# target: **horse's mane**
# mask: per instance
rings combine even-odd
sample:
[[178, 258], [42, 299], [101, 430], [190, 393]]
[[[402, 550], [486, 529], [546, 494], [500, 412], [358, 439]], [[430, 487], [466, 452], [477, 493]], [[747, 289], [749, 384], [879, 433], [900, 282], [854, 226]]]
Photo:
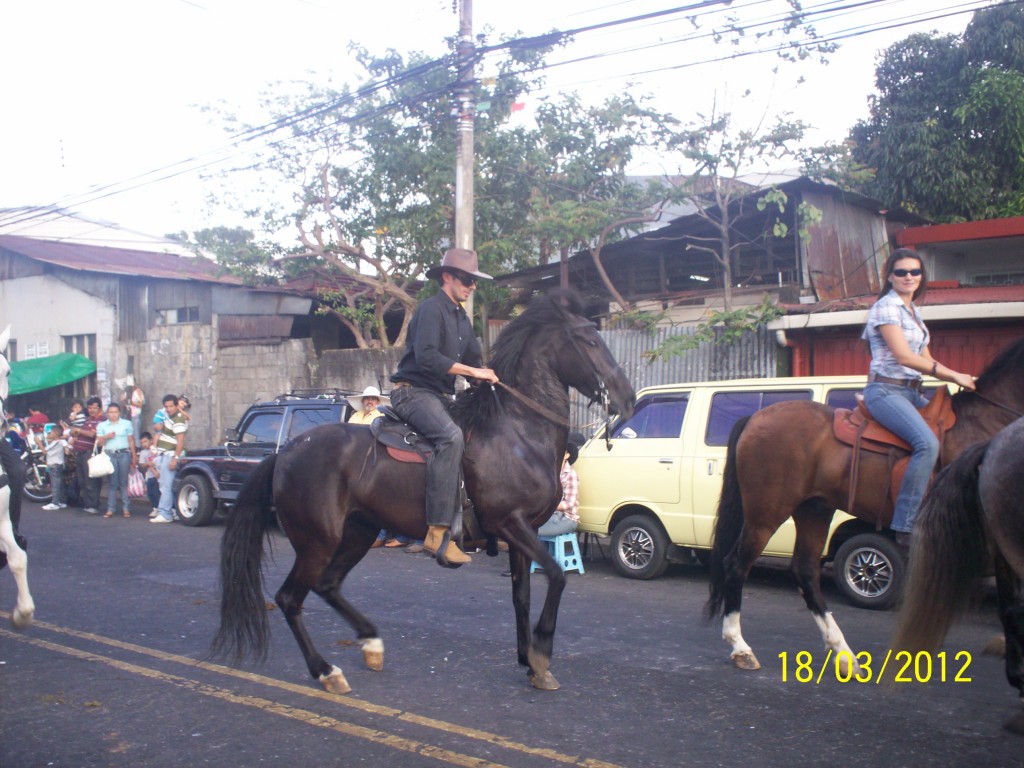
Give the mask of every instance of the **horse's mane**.
[[[1019, 377], [1024, 377], [1024, 337], [1000, 351], [997, 355], [976, 380], [977, 389], [984, 390], [1006, 376], [1013, 374]], [[967, 403], [980, 402], [980, 398], [972, 392], [962, 391], [953, 396], [954, 409], [959, 413], [959, 407]]]
[[[582, 302], [573, 291], [559, 290], [533, 298], [524, 312], [512, 320], [501, 332], [494, 346], [490, 365], [501, 381], [514, 388], [518, 386], [517, 378], [522, 358], [537, 346], [535, 333], [566, 325], [566, 313], [581, 315], [583, 311]], [[467, 434], [487, 434], [493, 432], [500, 414], [499, 403], [490, 386], [485, 384], [466, 390], [456, 398], [454, 417]]]
[[1024, 376], [1024, 337], [1004, 349], [998, 354], [979, 377], [976, 383], [978, 387], [983, 388], [1009, 373], [1016, 373]]

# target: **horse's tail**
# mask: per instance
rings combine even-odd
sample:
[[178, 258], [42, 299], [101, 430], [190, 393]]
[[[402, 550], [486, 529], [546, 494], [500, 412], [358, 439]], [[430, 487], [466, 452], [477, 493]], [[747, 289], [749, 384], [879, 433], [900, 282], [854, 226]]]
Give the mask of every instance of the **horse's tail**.
[[914, 527], [908, 577], [903, 594], [903, 604], [892, 647], [913, 652], [937, 649], [945, 637], [954, 619], [966, 607], [974, 593], [975, 579], [984, 573], [988, 559], [981, 505], [978, 495], [978, 469], [988, 447], [988, 442], [971, 446], [938, 474], [924, 499]]
[[211, 645], [211, 655], [228, 656], [238, 661], [251, 655], [261, 662], [265, 658], [269, 635], [262, 569], [263, 541], [274, 523], [272, 500], [272, 481], [277, 455], [273, 453], [261, 462], [242, 486], [235, 505], [228, 516], [221, 546], [220, 584], [221, 588], [220, 625]]
[[740, 419], [735, 423], [729, 437], [726, 462], [723, 473], [723, 484], [718, 507], [710, 560], [710, 595], [705, 607], [705, 616], [710, 620], [722, 613], [725, 596], [724, 588], [726, 575], [724, 561], [737, 542], [743, 527], [743, 507], [736, 465], [736, 450], [739, 439], [749, 420], [749, 416]]

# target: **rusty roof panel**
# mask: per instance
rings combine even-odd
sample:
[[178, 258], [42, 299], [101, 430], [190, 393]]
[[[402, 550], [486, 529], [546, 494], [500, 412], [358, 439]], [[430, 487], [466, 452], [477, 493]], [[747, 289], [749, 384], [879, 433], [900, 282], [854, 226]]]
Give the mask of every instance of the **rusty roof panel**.
[[140, 276], [241, 285], [243, 281], [224, 272], [221, 267], [205, 259], [184, 257], [172, 254], [37, 239], [11, 235], [0, 235], [0, 248], [19, 254], [38, 261], [69, 269], [107, 274]]

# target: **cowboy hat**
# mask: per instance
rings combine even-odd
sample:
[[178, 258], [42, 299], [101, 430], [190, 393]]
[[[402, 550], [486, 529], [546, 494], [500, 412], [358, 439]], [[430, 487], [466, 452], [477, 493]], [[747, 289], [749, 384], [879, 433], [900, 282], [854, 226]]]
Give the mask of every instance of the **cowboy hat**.
[[361, 411], [363, 408], [362, 399], [366, 397], [374, 397], [379, 399], [381, 405], [390, 405], [390, 398], [381, 394], [381, 392], [376, 386], [367, 386], [361, 394], [349, 396], [347, 399], [354, 411]]
[[479, 271], [478, 256], [474, 250], [459, 248], [452, 248], [445, 251], [441, 264], [429, 268], [426, 273], [427, 279], [437, 279], [443, 270], [454, 270], [464, 272], [482, 279], [494, 279], [491, 275]]

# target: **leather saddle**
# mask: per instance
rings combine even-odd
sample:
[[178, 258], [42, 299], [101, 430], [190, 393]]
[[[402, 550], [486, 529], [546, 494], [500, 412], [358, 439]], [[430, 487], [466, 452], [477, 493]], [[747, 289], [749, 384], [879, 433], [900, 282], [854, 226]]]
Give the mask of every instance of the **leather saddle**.
[[420, 435], [409, 425], [403, 421], [389, 406], [378, 405], [378, 410], [383, 413], [383, 417], [377, 419], [370, 424], [371, 432], [378, 443], [384, 446], [390, 456], [397, 461], [408, 463], [425, 463], [432, 450], [432, 444]]
[[[887, 455], [889, 460], [890, 488], [890, 509], [895, 503], [910, 457], [911, 449], [908, 443], [873, 419], [859, 394], [856, 409], [836, 409], [833, 421], [833, 433], [841, 443], [852, 446], [850, 482], [847, 510], [852, 510], [857, 482], [861, 450]], [[956, 417], [952, 407], [952, 399], [946, 386], [938, 387], [929, 403], [918, 410], [941, 444], [947, 431], [955, 424]], [[883, 511], [879, 511], [877, 526], [881, 528]]]

